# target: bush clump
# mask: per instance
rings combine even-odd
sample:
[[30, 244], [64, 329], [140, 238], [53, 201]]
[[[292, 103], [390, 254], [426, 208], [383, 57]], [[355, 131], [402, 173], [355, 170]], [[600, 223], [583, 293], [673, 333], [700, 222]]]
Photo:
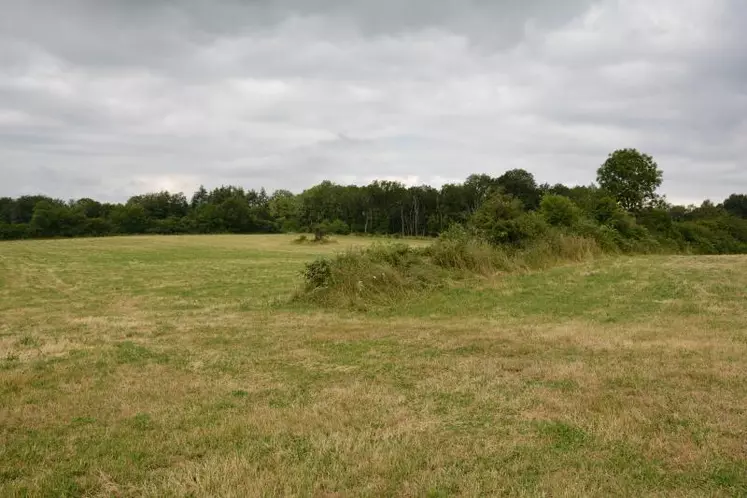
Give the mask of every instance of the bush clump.
[[326, 288], [332, 283], [332, 265], [329, 259], [318, 259], [306, 265], [302, 273], [308, 289]]
[[322, 245], [327, 244], [332, 244], [336, 243], [336, 240], [332, 239], [326, 234], [316, 235], [312, 238], [310, 238], [306, 235], [302, 234], [296, 238], [291, 243], [299, 245], [312, 244], [318, 244]]
[[308, 263], [303, 271], [304, 287], [298, 297], [329, 306], [350, 306], [364, 309], [369, 305], [391, 304], [402, 301], [414, 294], [440, 288], [454, 281], [495, 276], [499, 273], [542, 269], [566, 262], [579, 262], [598, 257], [603, 251], [594, 239], [555, 231], [523, 247], [491, 244], [477, 232], [460, 226], [455, 226], [444, 232], [443, 236], [428, 247], [412, 247], [402, 243], [377, 244], [365, 249], [352, 249], [329, 258], [321, 259]]
[[366, 249], [350, 249], [331, 258], [324, 258], [308, 263], [302, 272], [305, 284], [301, 297], [310, 298], [314, 301], [326, 304], [341, 304], [360, 307], [370, 303], [385, 304], [404, 297], [410, 293], [437, 287], [442, 283], [443, 272], [428, 262], [423, 249], [411, 247], [405, 244], [378, 244]]
[[582, 211], [570, 198], [559, 195], [548, 194], [543, 197], [540, 206], [540, 210], [545, 219], [550, 225], [555, 226], [571, 227], [575, 225], [582, 216]]

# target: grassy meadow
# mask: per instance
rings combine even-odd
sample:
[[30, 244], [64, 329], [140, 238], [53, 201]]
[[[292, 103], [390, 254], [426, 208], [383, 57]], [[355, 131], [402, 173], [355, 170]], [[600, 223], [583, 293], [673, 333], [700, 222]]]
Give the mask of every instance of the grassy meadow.
[[302, 283], [299, 274], [306, 261], [372, 240], [345, 236], [328, 245], [294, 245], [290, 235], [146, 237], [0, 242], [0, 496], [147, 496], [151, 497], [342, 496], [747, 496], [747, 257], [644, 256], [607, 257], [588, 262], [449, 285], [436, 292], [365, 311], [325, 309], [289, 299]]

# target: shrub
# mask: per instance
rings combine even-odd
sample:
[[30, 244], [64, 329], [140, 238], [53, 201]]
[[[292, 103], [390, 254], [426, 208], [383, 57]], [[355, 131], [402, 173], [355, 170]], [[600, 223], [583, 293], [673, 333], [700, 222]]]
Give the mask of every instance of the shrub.
[[570, 235], [557, 232], [539, 241], [516, 256], [516, 264], [517, 268], [534, 270], [548, 268], [563, 262], [582, 262], [602, 255], [602, 249], [594, 240], [576, 235]]
[[341, 220], [337, 219], [333, 221], [325, 220], [320, 223], [314, 225], [312, 228], [315, 233], [319, 232], [324, 235], [329, 234], [346, 235], [350, 233], [350, 228], [348, 224]]
[[336, 219], [329, 224], [328, 231], [329, 233], [341, 235], [348, 235], [351, 231], [349, 225], [342, 220]]
[[592, 200], [590, 214], [597, 223], [602, 224], [608, 224], [617, 218], [622, 214], [625, 213], [614, 198], [610, 196], [604, 196]]
[[420, 256], [420, 251], [411, 247], [404, 243], [397, 243], [388, 245], [379, 243], [374, 245], [368, 249], [365, 253], [372, 261], [384, 263], [397, 268], [407, 268], [415, 264]]
[[724, 232], [725, 232], [736, 241], [740, 243], [747, 243], [747, 218], [741, 218], [734, 216], [725, 216], [716, 222]]
[[31, 230], [28, 224], [24, 223], [10, 224], [4, 223], [0, 223], [0, 240], [6, 240], [23, 239], [28, 238], [31, 234]]
[[[487, 216], [485, 211], [478, 211], [472, 219], [470, 224], [471, 230], [462, 229], [462, 236], [473, 237], [479, 237], [495, 245], [507, 244], [512, 245], [522, 245], [542, 236], [548, 231], [549, 227], [544, 218], [536, 212], [524, 213], [513, 211], [516, 200], [506, 200], [504, 196], [496, 201], [494, 205], [488, 212], [493, 213], [498, 213], [502, 216], [491, 218]], [[496, 206], [500, 206], [499, 210]]]
[[688, 222], [675, 223], [674, 228], [679, 231], [685, 242], [687, 249], [696, 253], [703, 254], [716, 254], [719, 252], [713, 242], [714, 238], [714, 234], [706, 227], [694, 222], [686, 221]]
[[151, 226], [146, 231], [146, 233], [155, 234], [181, 234], [188, 233], [190, 227], [189, 223], [185, 223], [185, 218], [167, 217], [169, 218], [153, 220]]
[[329, 259], [321, 259], [307, 264], [303, 272], [305, 284], [304, 291], [300, 296], [325, 305], [336, 305], [361, 307], [371, 303], [378, 304], [390, 303], [404, 298], [410, 293], [442, 285], [444, 280], [435, 267], [428, 262], [423, 250], [411, 248], [402, 244], [380, 245], [365, 249], [349, 250]]
[[310, 263], [306, 264], [302, 274], [306, 283], [307, 289], [313, 290], [314, 289], [328, 287], [332, 281], [332, 265], [330, 261], [326, 259], [318, 259]]
[[520, 216], [524, 213], [524, 207], [521, 201], [509, 195], [498, 193], [494, 193], [477, 209], [471, 218], [471, 224], [479, 229], [489, 229], [496, 220], [507, 220], [516, 218]]
[[478, 237], [478, 233], [475, 229], [468, 228], [460, 224], [453, 224], [440, 234], [439, 239], [443, 241], [463, 242], [467, 242]]
[[479, 233], [493, 244], [516, 243], [520, 241], [521, 237], [517, 232], [514, 221], [524, 214], [522, 202], [510, 196], [498, 192], [489, 197], [471, 217], [469, 223], [470, 229]]
[[604, 225], [600, 225], [587, 218], [581, 218], [574, 227], [574, 231], [577, 235], [594, 240], [603, 251], [613, 253], [619, 252], [625, 249], [626, 243], [624, 238], [618, 230], [610, 226]]
[[681, 222], [674, 225], [685, 241], [687, 248], [694, 252], [704, 254], [719, 254], [744, 253], [747, 249], [747, 225], [740, 219], [728, 216], [706, 220]]
[[499, 270], [508, 269], [506, 252], [478, 238], [463, 240], [440, 240], [425, 249], [425, 254], [431, 258], [432, 263], [441, 268], [484, 275], [492, 274]]
[[604, 224], [604, 226], [608, 226], [614, 229], [624, 237], [629, 238], [640, 238], [643, 233], [633, 217], [628, 213], [621, 210], [617, 213]]
[[552, 231], [525, 247], [501, 246], [491, 245], [480, 237], [470, 236], [468, 230], [452, 226], [442, 238], [425, 248], [414, 248], [404, 244], [378, 244], [366, 249], [348, 250], [331, 258], [318, 260], [306, 265], [303, 274], [305, 284], [303, 293], [298, 296], [324, 305], [365, 307], [370, 304], [390, 304], [403, 301], [412, 294], [440, 287], [450, 280], [493, 275], [499, 272], [546, 268], [564, 261], [581, 261], [595, 257], [603, 251], [593, 239]]
[[614, 198], [607, 196], [594, 200], [591, 215], [594, 221], [600, 225], [612, 228], [618, 232], [621, 236], [629, 236], [632, 232], [636, 224], [636, 220], [629, 213], [622, 209]]
[[87, 235], [96, 236], [102, 236], [111, 234], [115, 230], [111, 223], [107, 220], [103, 218], [87, 218], [85, 224], [83, 228], [83, 233]]
[[550, 225], [557, 226], [571, 227], [576, 223], [581, 216], [581, 209], [569, 198], [564, 196], [551, 194], [543, 196], [540, 206], [540, 210], [545, 219]]
[[307, 244], [318, 244], [322, 245], [327, 244], [333, 244], [337, 242], [330, 238], [325, 234], [316, 233], [314, 238], [309, 238], [307, 235], [303, 234], [300, 235], [291, 242], [294, 244], [302, 245]]
[[509, 237], [514, 243], [519, 242], [527, 243], [545, 236], [549, 233], [551, 228], [545, 219], [540, 213], [532, 212], [521, 216], [512, 221], [511, 230], [509, 233]]
[[295, 218], [290, 220], [286, 220], [282, 221], [281, 225], [280, 230], [285, 233], [297, 233], [301, 230], [299, 222]]
[[636, 217], [637, 222], [642, 226], [646, 227], [650, 232], [664, 234], [670, 234], [672, 231], [672, 219], [667, 210], [658, 208], [647, 208], [638, 213]]

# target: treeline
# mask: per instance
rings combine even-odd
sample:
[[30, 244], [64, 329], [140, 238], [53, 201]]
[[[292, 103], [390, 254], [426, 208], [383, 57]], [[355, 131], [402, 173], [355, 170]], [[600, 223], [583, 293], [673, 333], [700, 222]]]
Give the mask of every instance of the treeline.
[[411, 236], [436, 236], [456, 224], [478, 231], [495, 243], [519, 244], [540, 232], [547, 226], [561, 226], [569, 231], [598, 238], [600, 243], [623, 249], [658, 248], [706, 253], [728, 253], [747, 252], [747, 195], [734, 194], [719, 205], [707, 200], [699, 206], [678, 206], [669, 204], [655, 193], [662, 181], [662, 173], [652, 158], [633, 149], [613, 152], [598, 172], [597, 182], [588, 186], [574, 186], [538, 184], [532, 174], [523, 170], [511, 170], [497, 177], [484, 174], [470, 175], [463, 183], [447, 184], [439, 188], [424, 186], [407, 187], [398, 182], [376, 181], [366, 186], [340, 185], [326, 181], [297, 194], [281, 189], [270, 195], [265, 191], [224, 186], [208, 191], [202, 186], [189, 199], [182, 193], [158, 192], [135, 196], [124, 203], [103, 203], [87, 198], [67, 201], [41, 196], [24, 196], [17, 198], [0, 198], [0, 239], [9, 239], [148, 234], [267, 233], [321, 231], [336, 234], [354, 233]]

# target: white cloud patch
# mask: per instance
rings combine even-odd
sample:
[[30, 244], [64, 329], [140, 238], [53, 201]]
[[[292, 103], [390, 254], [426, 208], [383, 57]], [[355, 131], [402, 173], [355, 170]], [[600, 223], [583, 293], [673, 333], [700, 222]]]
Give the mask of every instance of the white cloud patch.
[[191, 191], [201, 183], [210, 186], [225, 184], [298, 190], [325, 179], [361, 183], [376, 178], [437, 185], [482, 172], [498, 175], [509, 168], [528, 168], [540, 181], [586, 184], [594, 180], [596, 168], [614, 148], [634, 146], [654, 155], [665, 172], [665, 191], [671, 199], [688, 202], [747, 191], [747, 171], [743, 171], [747, 140], [747, 44], [741, 33], [747, 18], [747, 7], [739, 0], [633, 0], [496, 2], [443, 0], [334, 2], [324, 0], [137, 2], [110, 0], [30, 0], [9, 5], [0, 23], [0, 196], [40, 192], [64, 198], [86, 196], [119, 200], [143, 191], [161, 189]]

